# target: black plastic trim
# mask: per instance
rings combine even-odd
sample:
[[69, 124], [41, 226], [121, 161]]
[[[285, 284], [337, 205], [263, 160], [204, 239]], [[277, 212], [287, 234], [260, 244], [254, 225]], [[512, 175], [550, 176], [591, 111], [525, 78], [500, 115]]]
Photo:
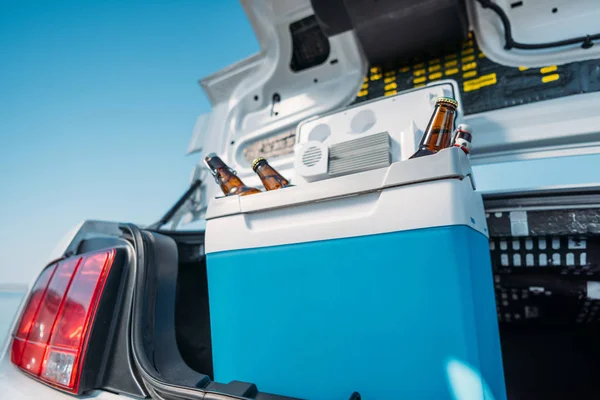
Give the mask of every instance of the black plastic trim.
[[522, 207], [568, 207], [600, 205], [600, 187], [595, 187], [577, 188], [557, 188], [541, 189], [512, 192], [490, 193], [484, 193], [483, 198], [486, 210]]
[[429, 0], [425, 1], [407, 0], [344, 0], [344, 4], [355, 33], [361, 45], [363, 52], [369, 63], [386, 63], [400, 57], [430, 55], [448, 47], [454, 47], [467, 38], [468, 30], [468, 20], [464, 0]]
[[144, 231], [142, 236], [148, 245], [148, 262], [155, 267], [148, 271], [147, 289], [148, 315], [154, 316], [149, 320], [148, 329], [148, 342], [152, 344], [152, 349], [154, 357], [154, 364], [158, 372], [166, 381], [177, 382], [183, 386], [202, 387], [208, 383], [209, 379], [207, 375], [199, 373], [189, 368], [181, 357], [177, 344], [175, 332], [175, 309], [176, 287], [179, 261], [177, 247], [173, 239], [160, 234]]
[[[115, 326], [113, 332], [114, 339], [104, 347], [97, 350], [108, 354], [97, 380], [97, 388], [136, 397], [145, 397], [149, 395], [143, 384], [141, 378], [134, 365], [131, 355], [131, 350], [129, 340], [129, 324], [131, 305], [131, 290], [134, 277], [130, 267], [134, 252], [130, 245], [127, 241], [127, 257], [121, 278], [118, 299], [112, 313], [113, 322]], [[106, 308], [111, 312], [110, 304]]]
[[[292, 41], [292, 57], [289, 65], [291, 70], [296, 73], [323, 64], [328, 58], [331, 50], [329, 40], [318, 23], [315, 14], [289, 24], [289, 28]], [[280, 99], [277, 93], [273, 95], [273, 104], [278, 103]]]
[[122, 328], [128, 317], [126, 310], [123, 306], [123, 302], [126, 297], [127, 287], [128, 264], [131, 257], [131, 250], [126, 243], [116, 248], [115, 258], [101, 297], [90, 336], [83, 366], [79, 389], [79, 393], [98, 388], [132, 396], [142, 397], [147, 394], [140, 386], [133, 372], [127, 353], [122, 350], [127, 342], [126, 332]]
[[352, 29], [352, 24], [343, 0], [311, 0], [311, 5], [315, 13], [315, 16], [324, 34], [329, 37], [345, 32]]

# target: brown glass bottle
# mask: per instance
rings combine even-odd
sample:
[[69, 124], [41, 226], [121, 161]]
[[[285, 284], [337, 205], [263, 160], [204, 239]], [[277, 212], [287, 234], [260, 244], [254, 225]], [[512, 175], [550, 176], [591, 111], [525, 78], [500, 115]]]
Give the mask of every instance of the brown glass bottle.
[[236, 176], [236, 173], [229, 167], [214, 153], [210, 153], [205, 157], [204, 162], [211, 173], [215, 178], [216, 183], [220, 186], [223, 192], [227, 196], [234, 195], [238, 195], [242, 196], [251, 194], [260, 193], [261, 191], [255, 188], [246, 186], [240, 178]]
[[415, 158], [429, 155], [437, 153], [441, 149], [452, 146], [452, 136], [454, 128], [454, 122], [457, 111], [458, 102], [451, 98], [443, 97], [439, 97], [436, 101], [434, 112], [429, 122], [422, 139], [418, 150], [411, 158]]
[[265, 158], [259, 157], [252, 162], [252, 168], [258, 175], [267, 191], [274, 190], [290, 186], [290, 182], [281, 175], [273, 168], [269, 165]]

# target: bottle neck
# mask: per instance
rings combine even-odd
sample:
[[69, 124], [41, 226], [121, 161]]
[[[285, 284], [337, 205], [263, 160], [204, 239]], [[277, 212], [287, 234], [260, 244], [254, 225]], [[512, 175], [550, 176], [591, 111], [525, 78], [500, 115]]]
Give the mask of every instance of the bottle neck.
[[278, 189], [284, 187], [289, 186], [289, 181], [282, 176], [265, 161], [261, 161], [253, 168], [261, 180], [263, 184], [267, 190], [271, 190]]
[[229, 168], [219, 168], [216, 172], [216, 179], [222, 190], [225, 195], [236, 194], [241, 189], [245, 187], [245, 185], [242, 180], [235, 175]]
[[423, 138], [419, 147], [419, 151], [426, 151], [434, 153], [444, 148], [450, 147], [452, 144], [452, 134], [454, 130], [454, 122], [456, 114], [456, 108], [449, 104], [436, 104], [433, 114], [425, 131]]
[[215, 178], [216, 181], [219, 185], [225, 195], [239, 194], [243, 190], [247, 188], [241, 179], [235, 175], [235, 172], [230, 168], [218, 157], [214, 156], [209, 159], [205, 160], [206, 164]]
[[456, 135], [456, 139], [460, 138], [470, 142], [472, 142], [472, 134], [466, 131], [458, 131]]

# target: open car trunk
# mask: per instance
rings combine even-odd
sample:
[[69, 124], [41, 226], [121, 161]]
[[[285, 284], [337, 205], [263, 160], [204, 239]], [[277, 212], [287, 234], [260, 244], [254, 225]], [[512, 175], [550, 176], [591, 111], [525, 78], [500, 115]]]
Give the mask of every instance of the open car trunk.
[[[550, 399], [583, 398], [600, 391], [600, 381], [595, 377], [600, 364], [599, 322], [600, 310], [600, 272], [600, 188], [575, 188], [486, 195], [484, 198], [490, 234], [490, 244], [507, 392], [509, 399]], [[161, 232], [176, 241], [178, 251], [177, 288], [175, 295], [175, 326], [177, 346], [183, 360], [189, 367], [212, 378], [212, 363], [207, 275], [202, 232]], [[219, 387], [225, 392], [238, 390], [237, 395], [251, 387], [244, 395], [252, 399], [258, 392], [253, 387], [241, 384], [235, 389], [226, 385]]]
[[[419, 1], [300, 1], [284, 3], [267, 1], [242, 1], [260, 44], [262, 52], [200, 81], [212, 105], [212, 113], [199, 116], [188, 151], [201, 157], [215, 151], [250, 186], [260, 187], [260, 182], [250, 167], [253, 158], [263, 156], [285, 177], [295, 177], [294, 154], [302, 122], [352, 106], [368, 105], [373, 101], [453, 80], [462, 109], [459, 122], [469, 123], [475, 133], [470, 162], [475, 165], [600, 153], [600, 118], [596, 110], [600, 95], [598, 46], [588, 46], [595, 38], [597, 8], [592, 1], [578, 0], [577, 6], [541, 4], [535, 1], [437, 1], [418, 8]], [[509, 399], [550, 399], [583, 398], [600, 392], [600, 381], [594, 377], [600, 358], [598, 313], [600, 294], [596, 281], [600, 281], [600, 188], [573, 188], [484, 195], [506, 387]], [[174, 313], [171, 324], [180, 362], [203, 378], [199, 380], [191, 373], [175, 375], [166, 380], [179, 385], [250, 398], [271, 398], [250, 383], [213, 382], [213, 362], [204, 232], [155, 231], [174, 240], [177, 268], [170, 269]], [[203, 220], [209, 200], [221, 195], [218, 188], [199, 166], [195, 171], [189, 201], [182, 201], [160, 223]], [[393, 134], [409, 129], [394, 117], [383, 129]], [[161, 357], [153, 358], [158, 371], [172, 370], [161, 364]], [[505, 35], [507, 25], [513, 26], [512, 37]], [[555, 44], [574, 39], [570, 45]], [[569, 23], [575, 14], [579, 23]], [[365, 134], [377, 133], [365, 127]], [[425, 54], [414, 53], [425, 48]]]

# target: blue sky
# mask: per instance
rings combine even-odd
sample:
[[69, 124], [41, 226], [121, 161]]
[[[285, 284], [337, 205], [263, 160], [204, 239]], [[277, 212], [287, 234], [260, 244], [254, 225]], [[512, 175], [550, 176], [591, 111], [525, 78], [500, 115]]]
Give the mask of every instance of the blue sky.
[[197, 80], [258, 51], [258, 44], [238, 0], [203, 1], [52, 1], [2, 0], [0, 5], [0, 183], [0, 282], [25, 279], [38, 270], [57, 242], [72, 227], [83, 219], [100, 219], [149, 223], [159, 218], [187, 188], [196, 156], [184, 156], [197, 115], [209, 111], [209, 105]]
[[[198, 160], [197, 156], [184, 157], [196, 116], [209, 110], [209, 106], [196, 80], [258, 51], [258, 45], [238, 0], [150, 1], [54, 1], [2, 0], [0, 6], [0, 282], [28, 282], [39, 269], [57, 242], [72, 226], [85, 219], [98, 219], [149, 223], [159, 218], [187, 188], [192, 167]], [[592, 165], [600, 165], [598, 156], [476, 168], [477, 181], [481, 189], [503, 188], [593, 182], [600, 180]]]

